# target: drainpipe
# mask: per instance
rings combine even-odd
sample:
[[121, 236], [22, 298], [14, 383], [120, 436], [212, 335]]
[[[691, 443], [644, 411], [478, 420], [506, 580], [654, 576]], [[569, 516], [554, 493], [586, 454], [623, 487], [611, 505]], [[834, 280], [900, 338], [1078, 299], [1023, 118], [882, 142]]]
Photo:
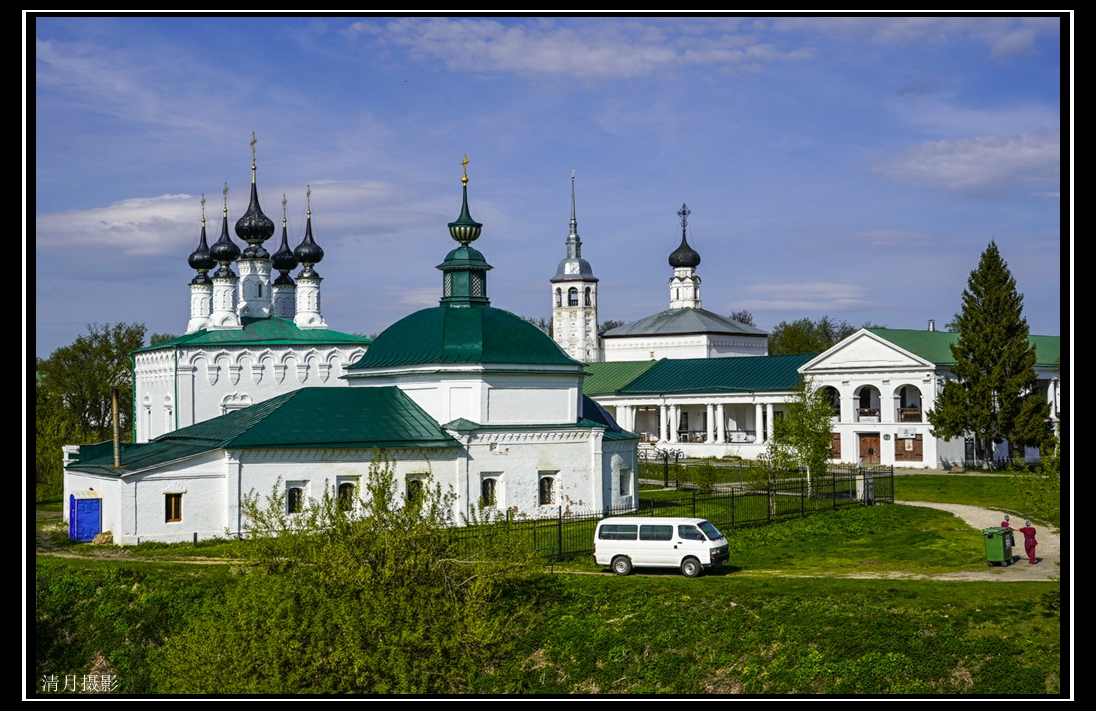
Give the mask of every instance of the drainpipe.
[[113, 447], [113, 469], [117, 470], [121, 468], [120, 461], [120, 422], [119, 413], [118, 388], [112, 388], [111, 393], [112, 421]]

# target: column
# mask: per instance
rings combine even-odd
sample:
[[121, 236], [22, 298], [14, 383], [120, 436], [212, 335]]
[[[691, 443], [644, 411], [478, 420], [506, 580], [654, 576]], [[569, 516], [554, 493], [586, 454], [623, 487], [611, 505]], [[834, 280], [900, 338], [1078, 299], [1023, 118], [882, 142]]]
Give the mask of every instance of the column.
[[755, 432], [755, 443], [763, 443], [765, 440], [765, 434], [763, 430], [763, 424], [762, 403], [755, 403], [755, 419], [754, 426]]
[[658, 439], [660, 442], [664, 442], [668, 441], [667, 424], [668, 419], [667, 406], [666, 404], [661, 404], [659, 408], [659, 430]]
[[715, 441], [715, 406], [711, 403], [706, 404], [706, 443], [712, 443]]
[[680, 422], [680, 413], [678, 405], [671, 405], [669, 415], [669, 441], [672, 443], [678, 443], [678, 430]]
[[774, 408], [773, 403], [767, 403], [766, 406], [767, 423], [766, 432], [766, 441], [771, 440], [774, 432]]
[[716, 442], [721, 443], [721, 444], [726, 442], [725, 431], [725, 421], [724, 404], [720, 403], [716, 405], [716, 423], [717, 427], [716, 432]]

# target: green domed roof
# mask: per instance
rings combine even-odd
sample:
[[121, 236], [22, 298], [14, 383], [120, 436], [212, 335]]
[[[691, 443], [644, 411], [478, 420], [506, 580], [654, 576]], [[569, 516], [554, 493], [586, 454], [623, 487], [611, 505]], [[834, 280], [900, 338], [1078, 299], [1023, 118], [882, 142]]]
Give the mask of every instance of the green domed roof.
[[495, 364], [578, 365], [577, 361], [570, 359], [549, 336], [522, 318], [504, 310], [483, 306], [456, 308], [443, 306], [418, 311], [393, 324], [376, 338], [362, 359], [349, 368], [350, 372], [371, 368], [427, 364], [468, 363]]

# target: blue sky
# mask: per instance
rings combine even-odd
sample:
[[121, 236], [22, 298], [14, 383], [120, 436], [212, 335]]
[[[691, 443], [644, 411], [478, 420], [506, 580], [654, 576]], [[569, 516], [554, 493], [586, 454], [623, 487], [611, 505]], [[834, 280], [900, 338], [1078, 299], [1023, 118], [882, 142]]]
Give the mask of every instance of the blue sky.
[[668, 307], [668, 256], [680, 239], [677, 209], [689, 204], [691, 245], [700, 253], [703, 307], [721, 314], [748, 308], [762, 329], [806, 315], [921, 329], [931, 317], [942, 327], [958, 309], [967, 277], [990, 240], [995, 240], [1016, 278], [1032, 333], [1055, 335], [1061, 332], [1061, 22], [1056, 18], [918, 18], [304, 18], [38, 18], [27, 21], [34, 40], [34, 286], [36, 354], [43, 357], [85, 331], [87, 322], [142, 322], [153, 332], [181, 334], [189, 316], [187, 256], [197, 244], [201, 193], [206, 193], [211, 241], [218, 235], [222, 186], [227, 180], [230, 223], [246, 209], [252, 130], [256, 133], [261, 207], [278, 224], [286, 193], [291, 244], [303, 236], [306, 183], [312, 187], [314, 237], [324, 250], [323, 315], [336, 330], [371, 334], [440, 298], [441, 274], [434, 268], [453, 245], [445, 225], [460, 213], [460, 157], [468, 153], [471, 215], [485, 226], [477, 246], [495, 268], [488, 284], [492, 305], [528, 316], [550, 316], [549, 280], [566, 249], [571, 169], [576, 171], [579, 232], [600, 284], [600, 319], [634, 320]]

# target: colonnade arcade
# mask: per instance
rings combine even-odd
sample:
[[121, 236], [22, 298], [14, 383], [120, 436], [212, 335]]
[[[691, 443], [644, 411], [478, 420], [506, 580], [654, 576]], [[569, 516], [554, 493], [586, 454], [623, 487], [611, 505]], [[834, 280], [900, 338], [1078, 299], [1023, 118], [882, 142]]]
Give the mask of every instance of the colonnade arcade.
[[615, 418], [623, 428], [640, 434], [642, 441], [664, 443], [744, 444], [765, 444], [772, 436], [774, 419], [783, 415], [783, 399], [774, 398], [770, 401], [735, 402], [707, 399], [700, 401], [674, 401], [622, 403], [602, 403], [615, 408]]

